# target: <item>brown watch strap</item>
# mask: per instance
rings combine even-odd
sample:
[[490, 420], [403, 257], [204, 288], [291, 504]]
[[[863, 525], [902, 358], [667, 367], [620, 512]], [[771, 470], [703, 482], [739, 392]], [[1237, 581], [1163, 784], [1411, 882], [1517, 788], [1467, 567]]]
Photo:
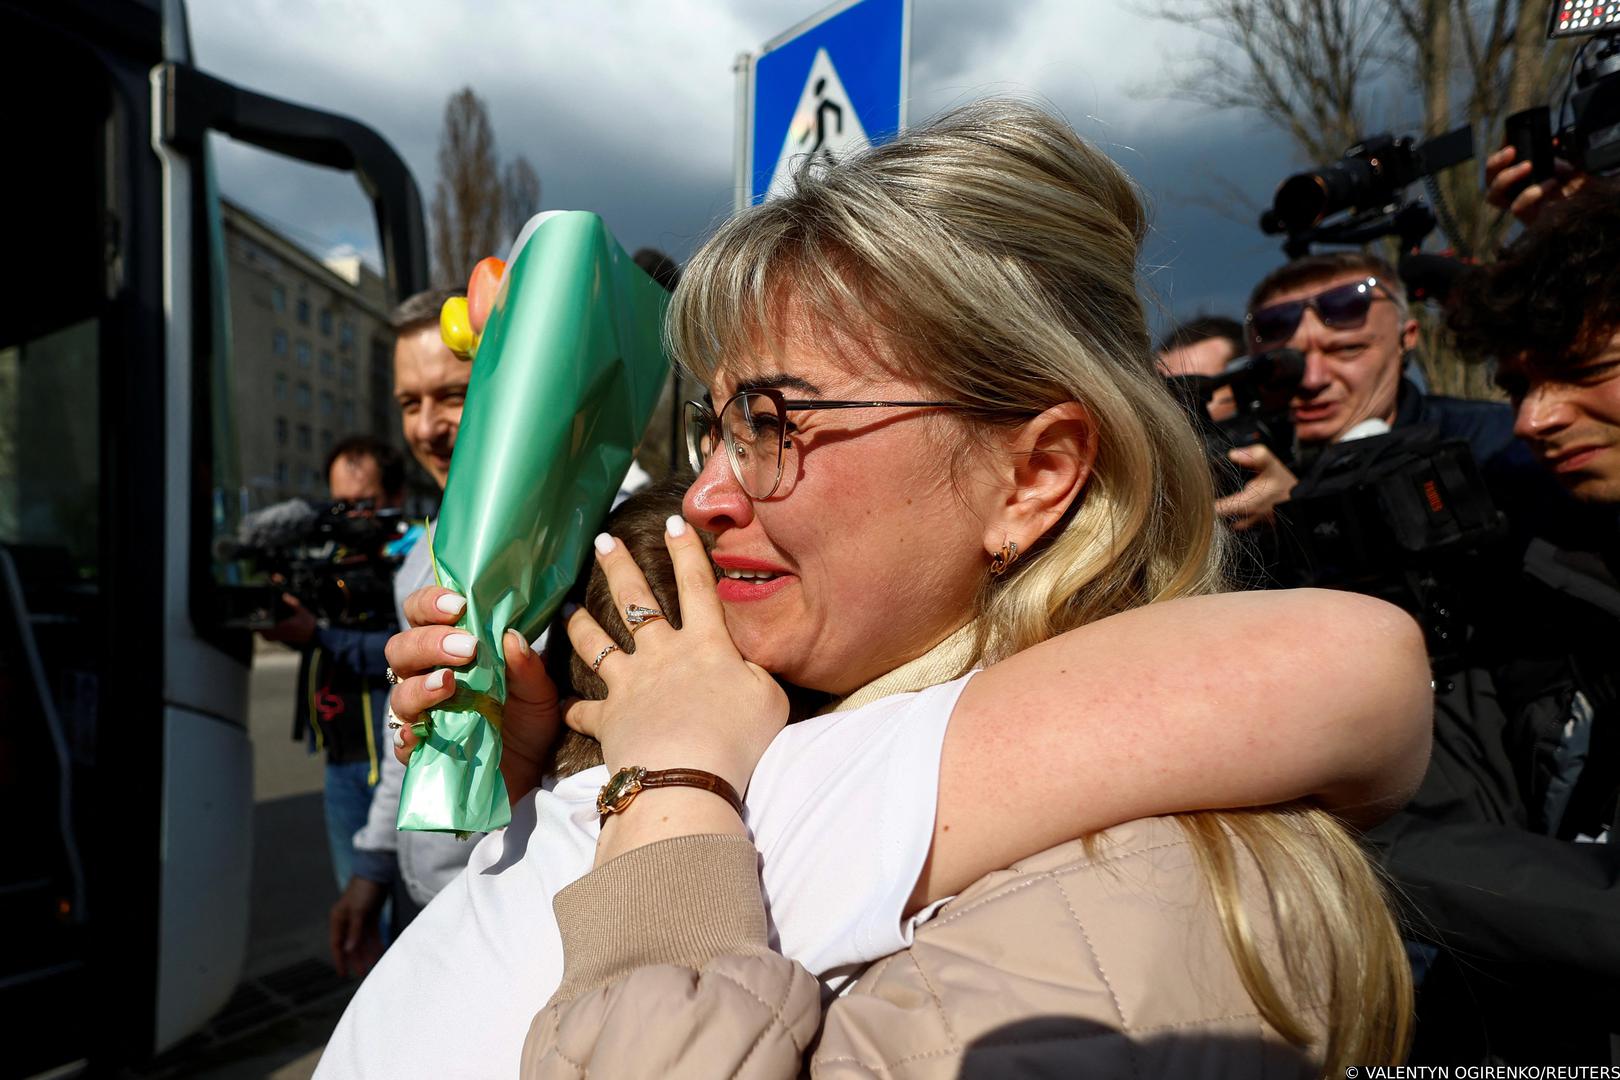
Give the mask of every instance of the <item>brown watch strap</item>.
[[726, 800], [741, 817], [743, 810], [742, 800], [732, 785], [720, 776], [703, 770], [683, 768], [649, 771], [636, 765], [615, 772], [597, 798], [597, 809], [602, 818], [625, 810], [642, 790], [661, 787], [693, 787], [713, 793]]
[[646, 772], [641, 778], [642, 788], [671, 787], [683, 786], [697, 788], [714, 793], [725, 799], [741, 817], [743, 810], [743, 801], [732, 785], [720, 776], [704, 770], [677, 768]]

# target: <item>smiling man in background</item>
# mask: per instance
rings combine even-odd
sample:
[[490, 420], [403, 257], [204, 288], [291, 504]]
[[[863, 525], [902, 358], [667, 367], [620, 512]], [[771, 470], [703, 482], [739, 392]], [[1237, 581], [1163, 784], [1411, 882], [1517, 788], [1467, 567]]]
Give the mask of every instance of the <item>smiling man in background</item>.
[[[366, 823], [354, 836], [353, 874], [330, 914], [330, 938], [334, 965], [341, 974], [363, 975], [382, 953], [381, 914], [386, 900], [393, 898], [392, 930], [396, 935], [465, 865], [474, 843], [458, 841], [452, 834], [397, 831], [395, 821], [405, 769], [391, 753], [384, 753], [380, 780], [374, 788]], [[445, 347], [439, 332], [439, 314], [445, 300], [463, 293], [451, 289], [418, 293], [400, 304], [390, 318], [395, 335], [394, 392], [400, 409], [404, 435], [414, 457], [442, 490], [447, 481], [472, 367]], [[401, 604], [406, 595], [433, 582], [430, 542], [418, 542], [411, 548], [397, 572], [394, 592], [400, 627], [408, 625]]]
[[1491, 579], [1489, 604], [1470, 643], [1489, 676], [1497, 711], [1469, 726], [1437, 722], [1432, 764], [1414, 801], [1371, 835], [1416, 917], [1408, 922], [1425, 941], [1414, 1063], [1499, 1062], [1620, 1062], [1620, 260], [1620, 185], [1597, 180], [1541, 214], [1499, 260], [1466, 275], [1450, 316], [1460, 350], [1472, 361], [1495, 363], [1495, 380], [1511, 399], [1516, 432], [1549, 476], [1581, 504], [1564, 513], [1541, 513], [1520, 565]]

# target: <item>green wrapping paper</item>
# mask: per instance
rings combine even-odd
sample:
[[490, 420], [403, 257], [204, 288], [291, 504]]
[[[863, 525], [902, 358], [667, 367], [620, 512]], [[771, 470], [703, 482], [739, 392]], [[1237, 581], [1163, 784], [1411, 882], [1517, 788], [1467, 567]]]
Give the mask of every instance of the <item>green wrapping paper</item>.
[[468, 598], [461, 626], [479, 639], [474, 663], [456, 672], [456, 694], [432, 713], [425, 738], [407, 767], [397, 819], [399, 829], [469, 833], [501, 828], [510, 821], [509, 799], [499, 770], [501, 707], [505, 697], [503, 631], [513, 627], [531, 641], [552, 616], [584, 564], [592, 539], [628, 469], [669, 370], [660, 339], [667, 293], [631, 261], [596, 215], [585, 212], [549, 212], [530, 221], [514, 247], [477, 351], [441, 511], [430, 541], [438, 583]]

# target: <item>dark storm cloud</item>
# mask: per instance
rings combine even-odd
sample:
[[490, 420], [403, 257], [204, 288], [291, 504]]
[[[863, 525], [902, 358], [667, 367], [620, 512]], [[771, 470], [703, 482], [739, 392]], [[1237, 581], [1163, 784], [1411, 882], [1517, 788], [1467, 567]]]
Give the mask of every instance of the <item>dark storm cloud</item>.
[[[334, 7], [296, 0], [281, 19], [250, 10], [256, 0], [190, 0], [200, 66], [252, 88], [362, 118], [388, 138], [407, 160], [430, 203], [443, 103], [452, 90], [469, 83], [486, 99], [502, 153], [527, 155], [542, 176], [544, 207], [595, 209], [627, 248], [656, 245], [683, 260], [730, 207], [734, 110], [732, 58], [785, 30], [817, 7], [802, 0], [693, 5], [676, 9], [630, 0], [620, 8], [492, 3], [487, 21], [504, 32], [473, 42], [442, 6]], [[913, 0], [911, 120], [988, 93], [1013, 93], [1048, 101], [1137, 178], [1151, 199], [1155, 228], [1146, 249], [1147, 291], [1163, 307], [1155, 322], [1203, 308], [1236, 311], [1251, 282], [1277, 261], [1274, 241], [1201, 205], [1215, 174], [1262, 198], [1288, 168], [1286, 149], [1257, 118], [1193, 112], [1141, 89], [1159, 65], [1173, 65], [1193, 47], [1172, 28], [1107, 5], [1035, 0], [994, 4], [968, 0]], [[314, 249], [347, 244], [375, 256], [376, 238], [368, 207], [350, 178], [224, 145], [218, 154], [223, 190]]]

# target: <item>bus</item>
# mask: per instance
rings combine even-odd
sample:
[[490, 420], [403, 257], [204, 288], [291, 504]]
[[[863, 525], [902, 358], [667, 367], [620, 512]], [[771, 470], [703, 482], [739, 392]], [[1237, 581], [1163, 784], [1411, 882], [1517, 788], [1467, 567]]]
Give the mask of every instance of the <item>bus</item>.
[[228, 629], [221, 596], [231, 577], [214, 541], [234, 529], [238, 503], [221, 215], [207, 144], [211, 131], [302, 161], [352, 172], [375, 208], [384, 274], [396, 299], [426, 286], [426, 245], [420, 194], [403, 160], [378, 133], [355, 120], [242, 90], [196, 66], [181, 0], [0, 0], [0, 38], [11, 46], [3, 74], [9, 118], [5, 298], [0, 307], [0, 827], [8, 832], [0, 865], [0, 1015], [5, 1017], [0, 1075], [78, 1068], [99, 1073], [151, 1058], [197, 1030], [227, 1001], [240, 978], [248, 932], [253, 793], [246, 711], [251, 644], [245, 631]]

